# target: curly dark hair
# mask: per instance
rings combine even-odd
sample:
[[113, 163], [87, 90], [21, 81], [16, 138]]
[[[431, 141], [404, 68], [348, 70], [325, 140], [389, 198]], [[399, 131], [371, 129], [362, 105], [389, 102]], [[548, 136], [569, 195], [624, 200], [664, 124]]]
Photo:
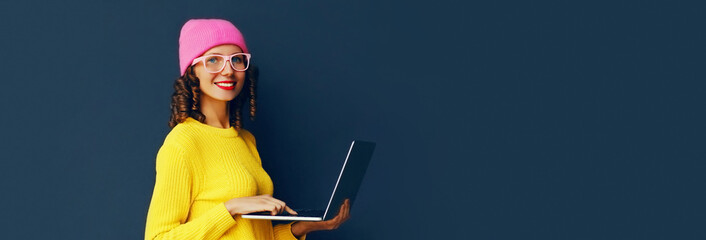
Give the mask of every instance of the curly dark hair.
[[[186, 73], [175, 81], [174, 86], [175, 91], [172, 95], [171, 106], [171, 116], [168, 124], [171, 129], [179, 123], [185, 121], [189, 116], [203, 123], [206, 117], [201, 113], [199, 104], [201, 91], [199, 85], [199, 79], [195, 76], [192, 65], [186, 69]], [[229, 112], [230, 125], [235, 126], [236, 130], [242, 129], [241, 117], [242, 107], [245, 100], [249, 102], [249, 110], [250, 119], [254, 121], [256, 110], [256, 86], [259, 70], [251, 64], [246, 73], [244, 86], [249, 86], [249, 91], [242, 90], [235, 98], [229, 102], [230, 114]]]

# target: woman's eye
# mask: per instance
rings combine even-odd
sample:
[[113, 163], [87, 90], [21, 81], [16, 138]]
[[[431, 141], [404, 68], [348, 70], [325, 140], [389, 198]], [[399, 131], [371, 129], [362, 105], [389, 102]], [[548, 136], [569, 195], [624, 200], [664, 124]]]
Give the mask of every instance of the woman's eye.
[[218, 57], [210, 57], [206, 59], [208, 63], [214, 63], [218, 62]]
[[233, 61], [231, 62], [238, 63], [242, 62], [242, 59], [239, 57], [234, 57], [230, 60]]

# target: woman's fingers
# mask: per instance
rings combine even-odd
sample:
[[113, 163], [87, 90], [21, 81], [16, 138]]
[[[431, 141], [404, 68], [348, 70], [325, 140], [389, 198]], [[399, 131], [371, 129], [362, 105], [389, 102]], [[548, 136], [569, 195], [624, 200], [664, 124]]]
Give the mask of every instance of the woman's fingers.
[[347, 220], [349, 216], [350, 206], [349, 200], [347, 198], [344, 202], [344, 203], [342, 206], [341, 213], [342, 217], [341, 219], [341, 223]]
[[339, 213], [338, 215], [341, 216], [341, 219], [345, 219], [348, 213], [349, 207], [349, 201], [350, 200], [346, 199], [343, 204], [342, 204], [340, 208]]
[[274, 198], [270, 195], [268, 194], [264, 194], [266, 195], [262, 195], [262, 199], [266, 201], [270, 204], [272, 204], [273, 210], [267, 210], [272, 212], [272, 215], [276, 215], [285, 211], [289, 212], [290, 214], [294, 214], [294, 215], [298, 214], [298, 213], [287, 206], [286, 203], [278, 199]]
[[270, 200], [265, 200], [265, 202], [267, 210], [271, 212], [271, 215], [276, 215], [280, 212], [280, 208], [281, 208], [278, 203], [275, 202]]
[[285, 210], [289, 213], [293, 215], [298, 215], [298, 213], [289, 207], [287, 206], [285, 206]]
[[280, 212], [282, 207], [280, 203], [275, 199], [268, 195], [260, 195], [262, 196], [258, 196], [260, 203], [261, 201], [262, 207], [262, 211], [267, 211], [271, 212], [271, 215], [276, 215]]
[[346, 209], [345, 213], [346, 213], [344, 220], [344, 221], [348, 219], [349, 219], [350, 215], [350, 205], [351, 207], [350, 201], [348, 198], [346, 201]]
[[320, 223], [323, 228], [323, 229], [330, 230], [337, 229], [344, 222], [349, 218], [350, 204], [350, 200], [346, 199], [342, 205], [341, 206], [337, 215], [333, 218], [329, 220], [321, 222]]
[[290, 214], [297, 215], [298, 213], [287, 206], [286, 203], [278, 199], [273, 198], [270, 194], [264, 194], [262, 195], [248, 197], [234, 198], [230, 200], [225, 203], [226, 207], [231, 215], [238, 214], [246, 214], [256, 212], [269, 212], [273, 215], [276, 215], [285, 211], [289, 212]]
[[344, 222], [348, 219], [349, 213], [349, 201], [347, 198], [341, 206], [337, 215], [337, 216], [327, 222], [327, 229], [332, 230], [332, 229], [336, 229]]
[[335, 224], [334, 229], [338, 228], [341, 224], [347, 220], [349, 216], [350, 205], [350, 201], [347, 199], [346, 199], [343, 204], [342, 204], [338, 215], [333, 219], [334, 226]]
[[281, 201], [282, 200], [277, 200], [277, 203], [279, 207], [279, 212], [277, 213], [284, 213], [282, 212], [287, 211], [289, 210], [287, 209], [292, 210], [288, 208], [285, 202]]

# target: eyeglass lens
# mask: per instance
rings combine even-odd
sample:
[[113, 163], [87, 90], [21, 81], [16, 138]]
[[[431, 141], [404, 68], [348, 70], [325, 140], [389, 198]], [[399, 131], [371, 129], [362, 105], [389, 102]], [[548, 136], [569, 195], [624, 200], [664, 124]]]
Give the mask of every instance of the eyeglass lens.
[[[222, 70], [226, 61], [224, 60], [227, 57], [214, 55], [209, 57], [205, 58], [205, 63], [206, 69], [210, 72], [218, 72]], [[236, 55], [231, 58], [231, 64], [234, 70], [242, 71], [246, 69], [248, 65], [248, 59], [246, 55]]]

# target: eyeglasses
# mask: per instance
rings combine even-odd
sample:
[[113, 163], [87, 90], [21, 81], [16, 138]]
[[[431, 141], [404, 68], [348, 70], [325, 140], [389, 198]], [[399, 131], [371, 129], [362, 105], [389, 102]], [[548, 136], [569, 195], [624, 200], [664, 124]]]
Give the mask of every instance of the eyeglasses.
[[192, 66], [202, 61], [206, 70], [211, 73], [216, 73], [220, 72], [224, 69], [226, 61], [230, 61], [232, 68], [236, 71], [244, 71], [248, 68], [251, 56], [251, 54], [247, 53], [236, 53], [230, 56], [218, 55], [209, 55], [200, 57], [193, 60]]

